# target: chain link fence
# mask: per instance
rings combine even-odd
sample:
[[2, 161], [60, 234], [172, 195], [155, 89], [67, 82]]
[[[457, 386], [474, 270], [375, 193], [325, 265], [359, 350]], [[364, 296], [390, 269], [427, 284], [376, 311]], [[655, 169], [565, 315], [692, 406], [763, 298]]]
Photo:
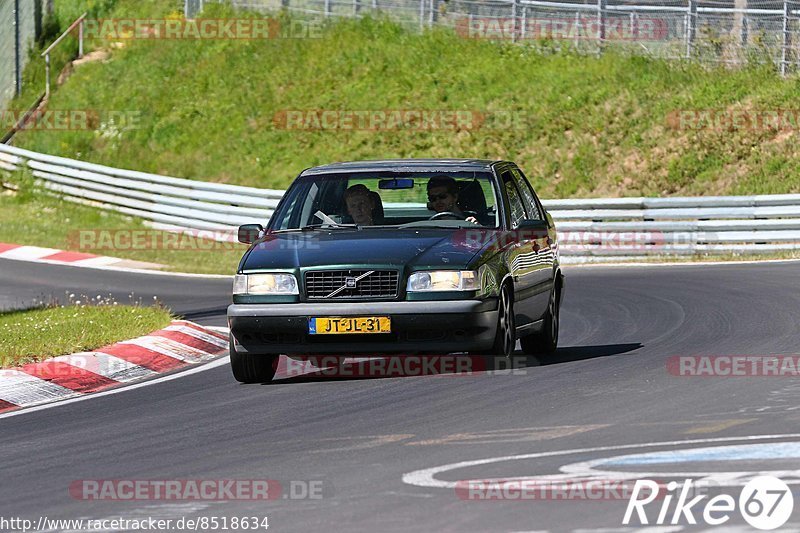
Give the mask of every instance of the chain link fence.
[[0, 109], [3, 109], [20, 88], [21, 71], [29, 58], [30, 49], [41, 28], [42, 16], [40, 0], [0, 0]]
[[741, 64], [745, 62], [773, 62], [783, 75], [797, 70], [800, 53], [800, 0], [641, 0], [637, 2], [613, 0], [317, 0], [185, 0], [186, 17], [193, 18], [208, 3], [228, 3], [238, 8], [266, 12], [284, 9], [302, 16], [324, 17], [358, 17], [370, 13], [382, 13], [410, 27], [448, 26], [466, 38], [485, 38], [517, 42], [537, 40], [598, 54], [606, 46], [627, 49], [634, 53], [668, 59], [692, 59], [705, 63]]

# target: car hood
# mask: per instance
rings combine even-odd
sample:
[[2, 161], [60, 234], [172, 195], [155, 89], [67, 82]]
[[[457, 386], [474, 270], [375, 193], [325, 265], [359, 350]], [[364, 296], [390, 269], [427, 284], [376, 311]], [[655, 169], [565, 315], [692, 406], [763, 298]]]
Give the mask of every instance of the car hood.
[[[489, 245], [493, 238], [484, 238], [495, 231], [427, 228], [402, 229], [396, 228], [371, 228], [353, 229], [317, 230], [302, 232], [271, 233], [253, 245], [242, 265], [242, 270], [273, 269], [287, 269], [328, 266], [365, 266], [376, 265], [441, 267], [448, 269], [467, 269], [475, 256]], [[466, 235], [471, 231], [482, 238]]]

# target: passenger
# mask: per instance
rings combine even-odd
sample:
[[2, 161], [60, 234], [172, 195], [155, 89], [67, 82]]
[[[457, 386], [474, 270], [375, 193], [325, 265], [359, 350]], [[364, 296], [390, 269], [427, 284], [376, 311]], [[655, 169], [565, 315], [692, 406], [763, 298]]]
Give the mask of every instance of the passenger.
[[381, 203], [380, 196], [372, 192], [364, 184], [358, 184], [350, 187], [345, 191], [344, 198], [348, 214], [352, 218], [353, 222], [359, 225], [376, 225], [382, 223], [382, 215], [383, 211]]
[[437, 213], [450, 212], [474, 224], [479, 223], [475, 217], [471, 216], [466, 216], [458, 205], [458, 194], [459, 188], [455, 179], [451, 177], [434, 177], [428, 181], [427, 188], [428, 202], [427, 206], [429, 210], [436, 211]]

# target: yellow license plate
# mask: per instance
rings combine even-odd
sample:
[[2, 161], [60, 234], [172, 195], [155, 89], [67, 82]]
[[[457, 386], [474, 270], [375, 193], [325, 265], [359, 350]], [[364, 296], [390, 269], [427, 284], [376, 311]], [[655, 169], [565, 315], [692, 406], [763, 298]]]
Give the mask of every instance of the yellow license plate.
[[327, 317], [323, 318], [309, 318], [309, 334], [378, 334], [391, 332], [391, 322], [390, 317]]

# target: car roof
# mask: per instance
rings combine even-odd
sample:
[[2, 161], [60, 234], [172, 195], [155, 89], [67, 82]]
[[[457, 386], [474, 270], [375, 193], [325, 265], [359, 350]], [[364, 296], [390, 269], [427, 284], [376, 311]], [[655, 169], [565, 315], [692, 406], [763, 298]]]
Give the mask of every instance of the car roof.
[[300, 176], [316, 175], [329, 173], [390, 171], [401, 172], [425, 172], [484, 171], [489, 170], [493, 165], [503, 162], [495, 160], [471, 159], [388, 159], [386, 160], [376, 160], [340, 162], [314, 167], [304, 171]]

